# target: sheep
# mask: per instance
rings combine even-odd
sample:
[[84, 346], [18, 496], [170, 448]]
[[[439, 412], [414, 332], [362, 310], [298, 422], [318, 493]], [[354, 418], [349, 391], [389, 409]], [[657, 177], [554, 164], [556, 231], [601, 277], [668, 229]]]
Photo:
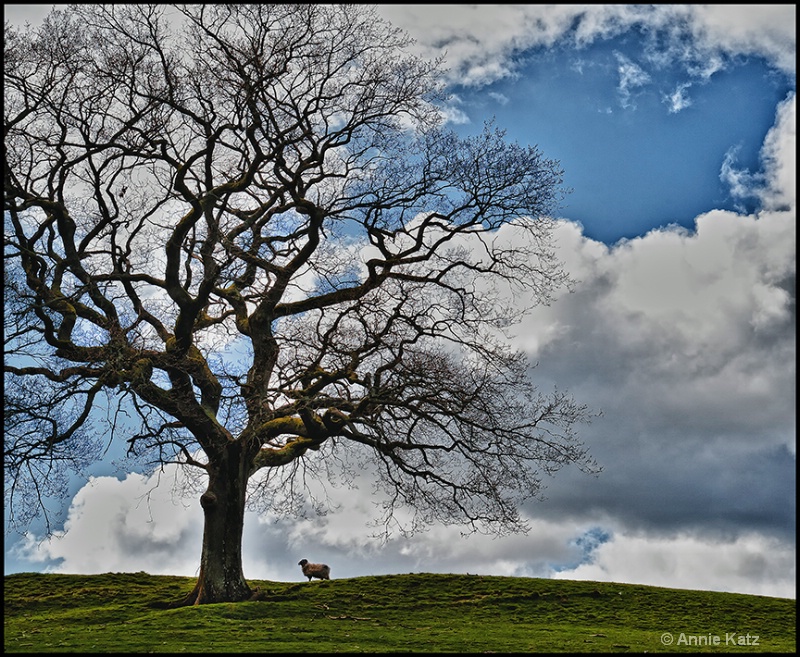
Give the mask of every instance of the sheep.
[[322, 564], [309, 563], [307, 559], [303, 559], [297, 563], [301, 566], [303, 574], [308, 577], [309, 583], [313, 577], [329, 580], [330, 578], [330, 569], [328, 565]]

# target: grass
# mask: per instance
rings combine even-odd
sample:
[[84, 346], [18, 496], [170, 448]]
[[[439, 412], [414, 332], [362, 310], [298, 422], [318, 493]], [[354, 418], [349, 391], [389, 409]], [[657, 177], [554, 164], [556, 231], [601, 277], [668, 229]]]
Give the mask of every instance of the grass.
[[[796, 613], [794, 600], [749, 595], [594, 582], [466, 575], [410, 574], [295, 583], [251, 581], [264, 595], [264, 601], [216, 604], [166, 610], [150, 607], [153, 602], [178, 600], [195, 585], [192, 578], [123, 573], [90, 576], [22, 573], [5, 576], [4, 652], [257, 652], [261, 653], [362, 652], [740, 652], [796, 652]], [[671, 645], [661, 639], [668, 634]]]

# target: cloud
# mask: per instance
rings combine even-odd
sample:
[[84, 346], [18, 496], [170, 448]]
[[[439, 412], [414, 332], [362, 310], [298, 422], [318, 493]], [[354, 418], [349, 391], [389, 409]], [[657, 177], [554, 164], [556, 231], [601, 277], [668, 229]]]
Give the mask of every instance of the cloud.
[[489, 97], [496, 101], [499, 105], [505, 105], [509, 102], [509, 98], [503, 94], [495, 92], [490, 92]]
[[766, 136], [759, 156], [763, 167], [761, 171], [754, 172], [736, 167], [737, 147], [731, 148], [726, 155], [720, 170], [720, 178], [729, 188], [732, 196], [739, 199], [758, 198], [765, 209], [770, 210], [793, 209], [796, 200], [796, 94], [793, 90], [777, 107], [775, 123]]
[[736, 164], [739, 151], [739, 146], [734, 146], [727, 151], [720, 169], [720, 179], [728, 188], [732, 197], [736, 199], [745, 199], [756, 195], [756, 190], [760, 178], [758, 174], [754, 174], [747, 170], [737, 168]]
[[550, 485], [551, 500], [539, 510], [550, 518], [566, 513], [584, 520], [599, 512], [609, 512], [632, 527], [678, 529], [682, 526], [723, 531], [744, 527], [791, 534], [794, 528], [795, 450], [795, 214], [766, 212], [754, 217], [714, 210], [697, 218], [695, 233], [671, 227], [605, 249], [584, 237], [575, 225], [565, 221], [558, 232], [562, 256], [571, 261], [571, 270], [583, 280], [573, 294], [563, 296], [548, 308], [537, 308], [517, 332], [517, 340], [540, 364], [532, 374], [544, 385], [557, 383], [605, 414], [582, 432], [605, 471], [595, 482], [564, 471]]
[[796, 598], [795, 569], [795, 545], [755, 534], [744, 535], [728, 541], [706, 541], [684, 534], [668, 538], [628, 535], [615, 536], [592, 550], [588, 563], [553, 574], [554, 579], [573, 579], [615, 582], [633, 582], [648, 585], [676, 588], [727, 591], [791, 598]]
[[692, 101], [688, 96], [686, 92], [691, 87], [691, 83], [683, 83], [678, 85], [672, 93], [665, 96], [664, 100], [668, 107], [670, 113], [677, 113], [686, 108], [692, 105]]
[[470, 123], [470, 120], [468, 116], [465, 112], [454, 105], [453, 103], [458, 101], [455, 99], [451, 99], [450, 103], [441, 107], [440, 112], [442, 119], [446, 122], [457, 125], [466, 124]]
[[[394, 537], [384, 544], [369, 538], [369, 498], [339, 489], [333, 497], [346, 508], [342, 514], [302, 520], [246, 514], [243, 548], [245, 574], [250, 580], [302, 581], [297, 561], [305, 557], [328, 563], [335, 578], [414, 572], [460, 573], [625, 582], [694, 589], [719, 590], [787, 597], [795, 597], [794, 554], [792, 543], [751, 533], [723, 540], [682, 533], [669, 537], [616, 531], [617, 523], [607, 517], [601, 525], [560, 520], [531, 519], [532, 532], [498, 539], [482, 535], [462, 536], [456, 527], [437, 526], [413, 539]], [[197, 576], [203, 515], [196, 500], [177, 503], [166, 485], [153, 490], [154, 480], [132, 474], [124, 480], [97, 478], [76, 495], [63, 535], [38, 543], [32, 536], [24, 549], [30, 560], [59, 560], [46, 571], [79, 574], [144, 571], [153, 574]], [[161, 478], [176, 476], [175, 466], [168, 466]]]
[[515, 53], [535, 45], [551, 45], [567, 31], [574, 16], [574, 10], [568, 7], [552, 6], [545, 11], [531, 11], [531, 7], [523, 5], [382, 5], [378, 8], [381, 15], [416, 38], [418, 52], [427, 58], [435, 58], [445, 52], [451, 78], [467, 85], [481, 86], [503, 78], [514, 77], [516, 70]]
[[[571, 542], [585, 530], [579, 526], [534, 521], [531, 536], [516, 535], [500, 541], [486, 535], [463, 536], [459, 527], [438, 526], [413, 539], [395, 535], [385, 543], [372, 538], [373, 497], [347, 488], [328, 488], [332, 503], [342, 509], [336, 513], [306, 518], [280, 518], [272, 514], [247, 512], [243, 540], [243, 559], [248, 578], [282, 581], [301, 579], [296, 563], [302, 557], [330, 563], [337, 578], [403, 572], [469, 572], [477, 574], [547, 576], [553, 563], [578, 563], [582, 551]], [[95, 477], [74, 496], [63, 531], [44, 541], [30, 534], [18, 552], [32, 563], [50, 563], [44, 571], [80, 574], [145, 571], [154, 574], [196, 576], [199, 564], [203, 516], [197, 497], [180, 497], [187, 484], [181, 470], [170, 464], [152, 478], [131, 474], [121, 480], [111, 477]], [[360, 491], [369, 490], [369, 482], [364, 479]]]
[[696, 41], [706, 50], [719, 50], [731, 54], [749, 54], [762, 56], [773, 62], [776, 67], [794, 76], [796, 71], [796, 5], [777, 5], [755, 4], [751, 5], [686, 5], [690, 18], [688, 24]]
[[796, 94], [793, 90], [777, 108], [776, 121], [766, 136], [761, 153], [761, 157], [766, 173], [765, 184], [760, 193], [761, 200], [766, 208], [771, 210], [792, 209], [796, 207]]
[[35, 563], [50, 563], [44, 571], [73, 573], [124, 572], [146, 571], [155, 574], [196, 575], [202, 541], [202, 512], [199, 505], [181, 498], [173, 484], [181, 481], [173, 465], [164, 470], [149, 477], [133, 473], [120, 480], [114, 477], [94, 477], [76, 493], [69, 508], [63, 531], [56, 532], [52, 539], [42, 540], [29, 533], [20, 549], [20, 555]]
[[504, 78], [514, 78], [526, 50], [551, 46], [560, 41], [580, 48], [601, 40], [609, 39], [635, 28], [644, 32], [649, 40], [645, 55], [654, 63], [681, 63], [692, 77], [706, 78], [724, 67], [726, 60], [741, 54], [763, 57], [779, 70], [794, 76], [796, 68], [796, 9], [794, 5], [583, 5], [380, 5], [379, 10], [382, 15], [416, 39], [418, 52], [431, 59], [445, 52], [451, 80], [465, 85], [482, 86]]
[[618, 69], [619, 79], [618, 90], [620, 97], [620, 102], [623, 108], [635, 107], [631, 100], [632, 95], [634, 90], [649, 83], [651, 79], [648, 73], [620, 52], [614, 52], [618, 62]]

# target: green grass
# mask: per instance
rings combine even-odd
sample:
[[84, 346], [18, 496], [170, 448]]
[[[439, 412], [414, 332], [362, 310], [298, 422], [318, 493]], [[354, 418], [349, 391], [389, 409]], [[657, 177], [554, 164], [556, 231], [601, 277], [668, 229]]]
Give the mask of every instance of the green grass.
[[[796, 617], [795, 600], [748, 595], [593, 582], [465, 575], [410, 574], [295, 583], [250, 581], [263, 595], [263, 601], [207, 605], [164, 610], [151, 607], [152, 603], [177, 600], [193, 588], [194, 579], [133, 573], [84, 576], [24, 573], [5, 576], [5, 617], [4, 652], [483, 652], [640, 652], [645, 651], [796, 652]], [[665, 632], [674, 640], [670, 646], [661, 641]]]

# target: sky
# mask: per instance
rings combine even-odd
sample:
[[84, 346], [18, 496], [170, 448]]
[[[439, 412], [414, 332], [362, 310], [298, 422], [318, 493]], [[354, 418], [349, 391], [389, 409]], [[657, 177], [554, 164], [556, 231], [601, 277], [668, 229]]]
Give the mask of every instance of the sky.
[[[444, 110], [452, 127], [464, 136], [477, 133], [492, 119], [510, 141], [537, 145], [546, 157], [559, 161], [571, 191], [557, 215], [556, 251], [578, 284], [546, 307], [537, 306], [515, 330], [512, 341], [538, 364], [531, 375], [543, 391], [557, 386], [602, 414], [580, 430], [582, 439], [604, 470], [596, 477], [568, 467], [546, 482], [545, 499], [523, 507], [531, 532], [501, 538], [461, 534], [462, 528], [439, 526], [410, 538], [373, 539], [371, 488], [366, 478], [357, 491], [331, 487], [328, 492], [338, 507], [323, 517], [296, 519], [248, 512], [244, 534], [244, 572], [249, 579], [303, 581], [299, 559], [329, 563], [334, 578], [413, 572], [436, 572], [596, 580], [796, 598], [796, 342], [795, 338], [796, 186], [796, 9], [794, 5], [379, 5], [380, 14], [413, 37], [420, 55], [446, 58], [449, 99]], [[75, 482], [57, 535], [48, 541], [35, 525], [27, 535], [5, 534], [5, 573], [32, 571], [78, 573], [133, 572], [194, 576], [198, 573], [203, 517], [197, 500], [172, 493], [182, 474], [169, 468], [152, 477], [99, 463], [91, 482]], [[6, 20], [39, 21], [47, 5], [5, 5]]]

